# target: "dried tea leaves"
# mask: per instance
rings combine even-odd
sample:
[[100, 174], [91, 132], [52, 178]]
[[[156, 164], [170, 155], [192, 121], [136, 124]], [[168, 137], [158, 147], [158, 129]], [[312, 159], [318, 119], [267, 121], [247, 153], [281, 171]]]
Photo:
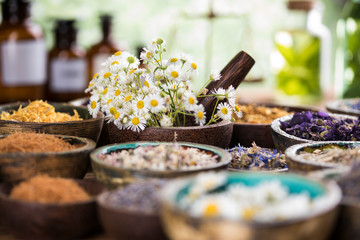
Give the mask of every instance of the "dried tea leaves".
[[240, 110], [243, 114], [242, 118], [236, 120], [236, 123], [243, 123], [264, 124], [269, 124], [274, 120], [277, 118], [282, 117], [286, 115], [292, 114], [292, 112], [289, 112], [283, 109], [276, 107], [267, 107], [263, 105], [247, 104], [249, 105], [239, 105]]

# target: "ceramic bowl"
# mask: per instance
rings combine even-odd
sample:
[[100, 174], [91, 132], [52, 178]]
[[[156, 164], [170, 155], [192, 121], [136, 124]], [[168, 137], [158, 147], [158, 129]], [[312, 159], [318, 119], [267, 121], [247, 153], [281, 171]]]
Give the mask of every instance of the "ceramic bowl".
[[[238, 146], [236, 145], [240, 144], [241, 146], [250, 147], [254, 141], [258, 146], [266, 148], [275, 148], [272, 137], [271, 124], [265, 124], [243, 123], [234, 123], [232, 138], [231, 140], [230, 147]], [[315, 110], [315, 108], [306, 106], [303, 107], [299, 106], [288, 106], [275, 104], [263, 103], [265, 104], [259, 103], [254, 106], [259, 106], [274, 107], [282, 109], [289, 112], [300, 112], [304, 111]], [[239, 104], [246, 105], [250, 103], [241, 103]]]
[[178, 142], [179, 145], [185, 147], [193, 147], [209, 153], [219, 156], [220, 160], [217, 164], [204, 168], [192, 170], [183, 170], [173, 171], [167, 170], [161, 171], [149, 170], [129, 169], [112, 166], [103, 162], [100, 158], [104, 154], [108, 154], [112, 152], [119, 151], [126, 149], [133, 149], [142, 146], [156, 146], [160, 144], [164, 144], [169, 145], [174, 143], [164, 142], [130, 142], [128, 143], [109, 145], [98, 148], [90, 154], [92, 168], [98, 181], [103, 183], [111, 187], [121, 185], [132, 183], [141, 179], [158, 178], [174, 178], [211, 170], [226, 169], [231, 159], [230, 153], [220, 148], [214, 146], [183, 142]]
[[351, 99], [344, 99], [331, 101], [326, 103], [326, 109], [330, 112], [339, 114], [343, 114], [356, 116], [360, 116], [360, 110], [355, 109], [351, 108], [351, 105], [354, 104], [358, 103], [360, 100], [360, 98], [355, 98]]
[[[283, 117], [275, 119], [272, 123], [271, 125], [273, 141], [276, 149], [277, 149], [281, 151], [285, 151], [286, 149], [287, 148], [296, 144], [307, 143], [313, 143], [317, 141], [311, 141], [313, 140], [304, 139], [288, 134], [280, 128], [280, 122], [288, 121], [292, 119], [293, 115], [288, 115]], [[353, 116], [344, 115], [340, 114], [328, 114], [331, 116], [335, 118], [342, 119], [351, 119], [356, 120], [357, 118]]]
[[107, 128], [108, 134], [108, 141], [110, 144], [115, 143], [120, 143], [138, 141], [155, 141], [170, 142], [174, 140], [174, 136], [176, 132], [177, 137], [177, 141], [186, 142], [191, 142], [195, 143], [211, 145], [219, 147], [224, 148], [228, 147], [231, 139], [233, 128], [233, 123], [229, 121], [222, 121], [217, 123], [205, 126], [198, 126], [176, 127], [146, 127], [143, 131], [139, 132], [134, 132], [130, 130], [119, 130], [113, 123], [105, 124], [105, 128]]
[[360, 142], [351, 142], [331, 141], [326, 142], [317, 142], [313, 143], [297, 144], [290, 147], [285, 150], [285, 154], [287, 159], [287, 164], [291, 170], [308, 172], [309, 171], [314, 171], [326, 169], [337, 168], [351, 168], [341, 163], [321, 162], [314, 160], [310, 160], [306, 159], [301, 155], [299, 153], [306, 150], [308, 151], [313, 151], [317, 149], [328, 148], [326, 147], [337, 146], [346, 149], [352, 148], [360, 146]]
[[60, 204], [45, 204], [21, 201], [9, 198], [9, 194], [13, 186], [11, 183], [2, 183], [0, 186], [0, 216], [1, 222], [5, 230], [18, 238], [23, 239], [77, 239], [84, 236], [101, 231], [101, 228], [98, 220], [95, 197], [99, 194], [104, 191], [104, 187], [94, 181], [76, 180], [85, 191], [93, 197], [91, 200], [74, 203]]
[[310, 196], [324, 196], [327, 204], [323, 204], [321, 209], [316, 209], [304, 217], [296, 217], [286, 220], [280, 220], [276, 222], [251, 222], [231, 220], [194, 217], [180, 208], [179, 203], [186, 192], [192, 183], [193, 178], [182, 179], [173, 181], [166, 186], [160, 194], [160, 199], [162, 207], [161, 216], [165, 231], [170, 238], [178, 240], [193, 239], [207, 239], [218, 240], [222, 239], [233, 240], [244, 240], [265, 239], [269, 240], [290, 239], [294, 240], [309, 239], [326, 240], [330, 234], [336, 219], [338, 208], [341, 198], [341, 192], [338, 186], [333, 182], [322, 183], [298, 175], [283, 173], [285, 174], [252, 174], [248, 173], [234, 174], [228, 173], [228, 181], [236, 183], [242, 183], [249, 186], [252, 186], [264, 181], [276, 179], [289, 188], [290, 192], [300, 192], [305, 191], [309, 192]]
[[[74, 109], [78, 112], [80, 117], [84, 119], [80, 121], [73, 121], [54, 123], [46, 123], [26, 122], [10, 121], [0, 120], [0, 134], [8, 134], [16, 132], [30, 132], [28, 131], [37, 132], [41, 132], [51, 134], [74, 136], [82, 137], [91, 139], [96, 142], [98, 141], [103, 125], [104, 119], [104, 115], [100, 111], [96, 118], [92, 118], [88, 111], [86, 107], [79, 106], [75, 106], [67, 103], [48, 103], [55, 107], [55, 112], [63, 112], [72, 115]], [[0, 112], [5, 111], [17, 110], [22, 104], [23, 108], [29, 104], [26, 102], [18, 102], [4, 105], [0, 105]]]
[[[90, 152], [95, 149], [95, 143], [93, 140], [84, 138], [70, 136], [54, 135], [61, 138], [73, 145], [77, 145], [78, 147], [68, 151], [58, 152], [25, 153], [0, 153], [0, 182], [17, 182], [39, 174], [47, 174], [54, 177], [80, 178], [84, 177], [90, 165], [89, 156]], [[4, 135], [0, 137], [4, 137], [7, 135]]]

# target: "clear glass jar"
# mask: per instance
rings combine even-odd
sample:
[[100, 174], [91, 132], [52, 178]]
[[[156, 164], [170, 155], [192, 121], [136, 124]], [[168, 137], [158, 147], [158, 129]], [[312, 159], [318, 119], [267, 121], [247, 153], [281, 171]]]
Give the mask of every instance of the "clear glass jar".
[[288, 14], [284, 21], [284, 28], [275, 34], [275, 45], [276, 49], [272, 59], [272, 64], [275, 70], [276, 88], [276, 100], [283, 103], [292, 104], [313, 104], [321, 101], [325, 91], [328, 91], [329, 81], [330, 37], [329, 31], [321, 22], [321, 12], [314, 1], [288, 1]]

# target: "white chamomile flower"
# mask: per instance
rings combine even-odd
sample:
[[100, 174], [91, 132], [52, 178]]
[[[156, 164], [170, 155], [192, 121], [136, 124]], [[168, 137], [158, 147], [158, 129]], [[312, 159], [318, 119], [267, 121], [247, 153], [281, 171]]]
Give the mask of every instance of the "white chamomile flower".
[[221, 100], [225, 99], [225, 95], [226, 93], [225, 89], [221, 88], [217, 89], [215, 89], [211, 91], [211, 94], [216, 95], [215, 97], [219, 100]]
[[182, 63], [180, 59], [176, 57], [171, 57], [173, 58], [168, 59], [167, 66], [176, 65], [180, 65], [181, 67]]
[[217, 114], [221, 119], [226, 120], [230, 120], [231, 118], [232, 113], [232, 109], [230, 105], [227, 103], [220, 103], [217, 108]]
[[93, 118], [97, 118], [96, 117], [100, 109], [99, 96], [100, 95], [94, 94], [96, 95], [92, 95], [89, 100], [90, 102], [88, 106], [89, 113], [91, 114]]
[[236, 96], [236, 92], [233, 86], [231, 84], [230, 86], [226, 91], [225, 96], [231, 106], [233, 107], [235, 106]]
[[196, 192], [202, 192], [200, 193], [208, 192], [217, 188], [225, 184], [227, 180], [227, 176], [226, 173], [220, 172], [222, 173], [216, 172], [209, 172], [201, 174], [200, 174], [195, 177], [195, 180], [194, 184], [190, 190], [190, 193], [195, 191]]
[[187, 111], [191, 111], [195, 110], [197, 106], [197, 102], [198, 102], [196, 97], [194, 93], [190, 91], [185, 91], [183, 95], [184, 102], [184, 106]]
[[140, 60], [141, 58], [144, 62], [145, 63], [146, 63], [152, 60], [154, 56], [154, 53], [145, 48], [143, 48], [143, 50], [140, 54]]
[[144, 129], [146, 125], [146, 121], [144, 117], [137, 115], [131, 115], [130, 118], [130, 122], [129, 120], [127, 128], [130, 129], [135, 132], [139, 132], [143, 130], [145, 130]]
[[211, 81], [217, 81], [221, 78], [221, 74], [217, 71], [216, 70], [212, 70], [209, 77]]
[[148, 110], [145, 106], [145, 102], [143, 98], [139, 97], [137, 98], [132, 102], [133, 106], [132, 108], [136, 111], [136, 112], [141, 113], [143, 114], [148, 112]]
[[233, 110], [236, 115], [238, 119], [239, 117], [239, 119], [243, 117], [243, 112], [241, 111], [239, 106], [237, 105], [235, 105], [233, 109]]
[[201, 126], [205, 125], [206, 121], [206, 112], [204, 111], [204, 107], [202, 105], [198, 105], [196, 109], [194, 111], [195, 119], [195, 123], [200, 125]]
[[127, 63], [127, 65], [129, 68], [130, 69], [134, 69], [138, 68], [138, 67], [140, 63], [139, 59], [137, 58], [133, 55], [127, 52], [122, 53], [123, 57]]
[[116, 125], [118, 129], [123, 130], [121, 129], [126, 129], [129, 124], [130, 119], [128, 115], [124, 115], [124, 116], [121, 117], [121, 116], [116, 120], [114, 121], [115, 127]]
[[166, 116], [168, 115], [163, 115], [163, 116], [160, 120], [160, 125], [163, 127], [172, 127], [173, 125], [171, 121], [170, 117]]
[[157, 113], [161, 111], [163, 109], [164, 105], [164, 100], [160, 95], [154, 94], [150, 94], [146, 96], [144, 100], [145, 101], [145, 105], [149, 110], [149, 111], [153, 113]]
[[166, 77], [171, 81], [182, 81], [184, 77], [184, 73], [181, 68], [180, 66], [176, 65], [171, 65], [173, 66], [169, 66], [166, 70]]

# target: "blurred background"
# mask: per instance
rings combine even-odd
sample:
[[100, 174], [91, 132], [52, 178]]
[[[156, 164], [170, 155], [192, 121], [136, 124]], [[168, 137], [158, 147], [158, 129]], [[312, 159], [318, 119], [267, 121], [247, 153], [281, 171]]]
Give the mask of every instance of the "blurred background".
[[[73, 29], [65, 34], [77, 34], [76, 45], [79, 50], [84, 52], [83, 58], [94, 57], [99, 49], [92, 48], [104, 38], [104, 30], [113, 43], [114, 49], [127, 50], [137, 55], [139, 49], [146, 46], [154, 38], [160, 36], [167, 40], [168, 56], [184, 52], [192, 55], [198, 64], [199, 74], [193, 82], [196, 89], [206, 81], [208, 73], [213, 69], [220, 70], [242, 49], [255, 59], [256, 63], [244, 82], [238, 88], [238, 97], [243, 101], [266, 102], [277, 102], [291, 104], [319, 104], [330, 99], [348, 97], [360, 97], [360, 88], [347, 95], [345, 93], [349, 85], [354, 84], [351, 89], [360, 81], [354, 68], [347, 69], [345, 60], [349, 54], [349, 45], [347, 41], [349, 29], [354, 33], [358, 27], [356, 17], [351, 15], [356, 10], [358, 1], [332, 0], [301, 1], [292, 4], [285, 0], [140, 0], [133, 1], [118, 0], [35, 0], [31, 1], [31, 18], [34, 23], [41, 27], [48, 52], [52, 51], [56, 45], [56, 29]], [[92, 67], [85, 78], [90, 79], [92, 73], [99, 67]], [[59, 23], [58, 19], [75, 21], [71, 23]], [[47, 56], [47, 61], [56, 57], [54, 53]], [[47, 89], [49, 89], [49, 79], [52, 75], [47, 73]], [[92, 62], [88, 61], [84, 68], [89, 68]], [[60, 97], [54, 100], [68, 100]], [[46, 71], [54, 71], [48, 66]], [[77, 94], [69, 96], [74, 99]], [[63, 93], [68, 94], [66, 88]], [[80, 83], [78, 89], [83, 87]]]

